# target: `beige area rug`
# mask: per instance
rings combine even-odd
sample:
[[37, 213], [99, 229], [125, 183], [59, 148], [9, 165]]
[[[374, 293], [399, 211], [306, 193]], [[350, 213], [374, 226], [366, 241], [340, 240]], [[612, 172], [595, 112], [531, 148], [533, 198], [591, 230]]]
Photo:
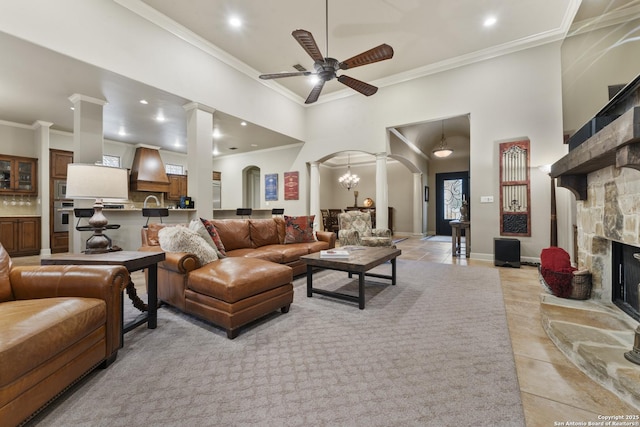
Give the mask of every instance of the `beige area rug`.
[[[156, 331], [141, 327], [125, 335], [125, 344], [115, 363], [105, 370], [97, 370], [32, 421], [32, 425], [51, 426], [395, 426], [524, 426], [524, 418], [498, 274], [494, 269], [398, 260], [398, 283], [395, 287], [377, 278], [367, 282], [366, 310], [359, 310], [355, 304], [319, 296], [307, 299], [305, 278], [295, 281], [295, 298], [289, 314], [275, 313], [243, 330], [235, 340], [228, 340], [224, 331], [169, 308], [161, 307]], [[357, 283], [342, 272], [321, 271], [315, 274], [314, 286], [348, 291], [357, 289]], [[376, 268], [381, 272], [390, 271], [390, 263]]]

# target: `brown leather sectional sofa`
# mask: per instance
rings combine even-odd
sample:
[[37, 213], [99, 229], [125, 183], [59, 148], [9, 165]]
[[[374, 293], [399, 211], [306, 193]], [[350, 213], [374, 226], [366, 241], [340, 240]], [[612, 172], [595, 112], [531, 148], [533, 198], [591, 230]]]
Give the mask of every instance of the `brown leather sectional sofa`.
[[[336, 239], [335, 233], [319, 231], [315, 233], [317, 241], [285, 244], [285, 224], [282, 218], [267, 219], [232, 219], [212, 221], [226, 250], [226, 257], [202, 266], [192, 253], [166, 253], [166, 260], [158, 265], [158, 299], [183, 311], [194, 315], [226, 329], [228, 339], [236, 338], [240, 327], [279, 309], [286, 314], [293, 299], [293, 276], [304, 273], [306, 268], [300, 257], [307, 254], [334, 247]], [[149, 228], [142, 228], [142, 250], [161, 250], [154, 235], [162, 225], [150, 223]]]
[[0, 244], [0, 425], [12, 426], [23, 422], [63, 391], [97, 366], [105, 367], [114, 361], [121, 346], [122, 292], [129, 282], [129, 274], [123, 266], [50, 266], [12, 267], [11, 260], [4, 248]]

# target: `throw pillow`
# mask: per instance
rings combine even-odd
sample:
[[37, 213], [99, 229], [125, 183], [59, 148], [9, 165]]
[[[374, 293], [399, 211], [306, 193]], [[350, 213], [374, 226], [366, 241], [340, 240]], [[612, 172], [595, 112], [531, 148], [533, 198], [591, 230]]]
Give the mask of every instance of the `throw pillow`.
[[220, 258], [226, 257], [226, 251], [221, 239], [214, 225], [211, 221], [201, 218], [200, 219], [202, 223], [208, 232], [217, 249]]
[[184, 252], [194, 254], [199, 260], [201, 265], [205, 265], [218, 259], [216, 252], [198, 233], [186, 227], [165, 227], [158, 232], [160, 246], [164, 251], [171, 252]]
[[285, 216], [285, 237], [284, 244], [314, 242], [316, 241], [313, 230], [313, 226], [315, 215], [307, 216]]
[[194, 219], [190, 221], [188, 228], [194, 231], [208, 243], [212, 248], [218, 252], [217, 246], [215, 244], [209, 233], [205, 227], [200, 219]]

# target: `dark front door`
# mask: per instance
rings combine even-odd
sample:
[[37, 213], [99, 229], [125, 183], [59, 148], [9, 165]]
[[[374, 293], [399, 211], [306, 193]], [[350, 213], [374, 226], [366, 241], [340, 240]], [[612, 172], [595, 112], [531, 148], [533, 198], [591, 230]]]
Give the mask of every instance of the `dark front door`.
[[460, 208], [462, 205], [463, 196], [468, 200], [469, 198], [468, 171], [460, 172], [442, 173], [436, 174], [436, 235], [451, 235], [452, 231], [449, 222], [460, 218]]

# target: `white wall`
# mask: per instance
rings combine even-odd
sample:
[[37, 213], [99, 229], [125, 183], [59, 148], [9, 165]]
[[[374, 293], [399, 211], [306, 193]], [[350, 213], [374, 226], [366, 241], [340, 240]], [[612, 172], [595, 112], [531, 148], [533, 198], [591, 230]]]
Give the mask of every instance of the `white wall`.
[[[471, 154], [470, 173], [472, 223], [472, 257], [493, 259], [493, 237], [499, 237], [499, 207], [497, 203], [479, 204], [480, 195], [492, 195], [498, 201], [498, 142], [528, 137], [531, 141], [531, 167], [554, 162], [567, 152], [562, 142], [560, 64], [560, 43], [554, 43], [392, 86], [381, 88], [374, 97], [368, 98], [357, 95], [309, 108], [308, 112], [306, 144], [301, 151], [297, 162], [317, 160], [337, 150], [360, 150], [374, 153], [386, 150], [385, 129], [396, 124], [427, 121], [431, 119], [470, 113]], [[532, 172], [532, 191], [536, 192], [532, 202], [532, 236], [521, 240], [523, 258], [537, 258], [541, 250], [549, 245], [549, 216], [550, 208], [548, 178]], [[559, 243], [565, 247], [569, 241], [570, 227], [559, 223]]]

